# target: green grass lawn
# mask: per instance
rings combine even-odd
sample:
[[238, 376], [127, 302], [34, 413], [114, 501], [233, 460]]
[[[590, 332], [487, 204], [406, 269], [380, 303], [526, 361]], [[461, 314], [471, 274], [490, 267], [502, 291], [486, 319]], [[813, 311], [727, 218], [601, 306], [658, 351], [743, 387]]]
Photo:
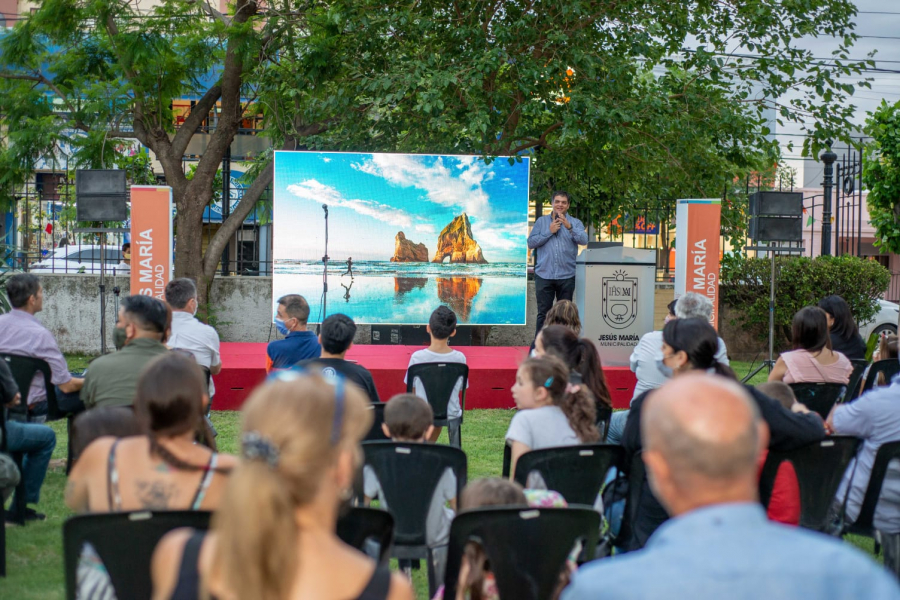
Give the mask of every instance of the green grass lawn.
[[[31, 523], [25, 527], [10, 527], [6, 529], [7, 539], [8, 579], [0, 579], [0, 597], [21, 600], [51, 600], [64, 598], [64, 581], [61, 532], [62, 524], [71, 513], [64, 505], [63, 498], [65, 476], [63, 467], [52, 467], [47, 476], [38, 509], [47, 514], [47, 520], [39, 523]], [[498, 476], [501, 471], [504, 434], [513, 415], [512, 410], [467, 410], [462, 431], [463, 447], [468, 457], [469, 480], [487, 476]], [[218, 441], [221, 452], [237, 453], [239, 413], [230, 411], [212, 412], [212, 419], [219, 433]], [[67, 440], [64, 422], [51, 423], [58, 437], [53, 459], [65, 459]], [[427, 597], [427, 584], [424, 569], [413, 573], [418, 598], [423, 599]], [[68, 356], [70, 369], [84, 368], [90, 357]], [[852, 538], [851, 542], [870, 553], [874, 552], [872, 541], [865, 538]], [[739, 376], [748, 373], [749, 363], [732, 363]], [[757, 383], [765, 381], [765, 370], [750, 382]], [[446, 430], [438, 443], [446, 443]]]

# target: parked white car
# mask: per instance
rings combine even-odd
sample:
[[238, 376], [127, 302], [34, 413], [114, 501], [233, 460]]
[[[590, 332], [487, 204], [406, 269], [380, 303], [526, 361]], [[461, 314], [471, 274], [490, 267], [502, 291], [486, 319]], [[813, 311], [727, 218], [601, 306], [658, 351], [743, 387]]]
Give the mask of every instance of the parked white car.
[[898, 319], [900, 319], [900, 305], [883, 300], [879, 300], [880, 309], [872, 321], [859, 325], [860, 333], [863, 339], [867, 341], [872, 333], [880, 334], [884, 332], [891, 334], [897, 334], [898, 330]]
[[[99, 273], [101, 266], [101, 249], [99, 245], [69, 245], [56, 249], [40, 261], [29, 266], [29, 271], [40, 272], [69, 273]], [[112, 275], [114, 267], [117, 271], [122, 260], [122, 254], [120, 248], [115, 246], [105, 246], [103, 250], [105, 254], [105, 269], [108, 274]]]

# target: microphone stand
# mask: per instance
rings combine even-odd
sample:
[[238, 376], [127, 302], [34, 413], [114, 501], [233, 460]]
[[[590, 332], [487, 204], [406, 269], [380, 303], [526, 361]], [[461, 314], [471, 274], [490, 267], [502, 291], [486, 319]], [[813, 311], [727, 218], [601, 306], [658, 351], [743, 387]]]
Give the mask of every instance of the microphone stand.
[[328, 290], [327, 273], [329, 257], [328, 254], [328, 223], [329, 217], [327, 204], [323, 204], [322, 207], [324, 212], [325, 226], [325, 252], [322, 258], [323, 268], [323, 283], [322, 306], [322, 318], [319, 325], [327, 316], [327, 294]]

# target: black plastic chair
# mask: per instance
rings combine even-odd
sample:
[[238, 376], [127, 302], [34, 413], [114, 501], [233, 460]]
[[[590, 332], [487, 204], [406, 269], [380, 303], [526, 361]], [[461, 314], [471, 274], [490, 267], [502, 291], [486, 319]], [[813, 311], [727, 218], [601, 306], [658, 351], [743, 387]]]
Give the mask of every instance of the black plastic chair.
[[337, 534], [340, 539], [349, 545], [361, 551], [366, 552], [366, 542], [372, 540], [378, 544], [378, 562], [386, 562], [389, 558], [393, 539], [394, 519], [388, 511], [369, 507], [352, 507], [344, 514], [340, 515], [337, 524]]
[[783, 461], [791, 462], [797, 477], [800, 494], [800, 526], [817, 531], [826, 531], [829, 525], [829, 511], [836, 493], [847, 467], [855, 456], [859, 442], [858, 438], [847, 436], [831, 436], [821, 441], [812, 443], [793, 450], [785, 451], [769, 450], [760, 478], [760, 498], [763, 505], [768, 506], [778, 468]]
[[863, 388], [863, 393], [870, 390], [877, 385], [877, 379], [879, 374], [884, 374], [885, 384], [883, 385], [888, 385], [891, 381], [893, 377], [900, 373], [900, 362], [895, 359], [887, 359], [878, 361], [872, 363], [867, 371]]
[[384, 415], [385, 403], [378, 402], [380, 403], [371, 403], [370, 408], [373, 412], [373, 423], [371, 428], [365, 437], [363, 441], [384, 441], [389, 439], [384, 433], [382, 429], [382, 425], [384, 422]]
[[[48, 406], [48, 420], [55, 420], [63, 417], [56, 402], [55, 388], [51, 380], [51, 370], [48, 363], [41, 359], [5, 353], [0, 353], [0, 358], [6, 361], [20, 391], [21, 399], [17, 408], [6, 409], [7, 416], [20, 420], [27, 421], [28, 417], [27, 405], [32, 381], [37, 373], [42, 374], [46, 391]], [[24, 517], [27, 506], [25, 495], [25, 480], [23, 476], [16, 489], [10, 511], [13, 516], [14, 523], [25, 524]], [[16, 452], [10, 454], [20, 471], [23, 472], [24, 453]], [[71, 435], [72, 420], [68, 419], [67, 430]], [[3, 449], [6, 450], [6, 433], [4, 425], [4, 436]], [[67, 463], [67, 474], [70, 467], [70, 459]]]
[[103, 562], [119, 600], [150, 600], [152, 588], [151, 581], [151, 558], [157, 544], [166, 533], [182, 527], [204, 530], [209, 528], [211, 513], [204, 511], [137, 511], [127, 512], [83, 515], [71, 517], [63, 524], [63, 542], [67, 600], [76, 600], [77, 566], [84, 544], [89, 543]]
[[[407, 373], [407, 393], [413, 393], [415, 380], [419, 379], [424, 389], [426, 398], [434, 413], [434, 425], [438, 427], [449, 427], [448, 406], [454, 389], [459, 379], [463, 378], [460, 395], [460, 406], [464, 415], [466, 391], [468, 380], [469, 369], [467, 365], [461, 363], [441, 362], [421, 363], [411, 366]], [[455, 440], [448, 429], [451, 445], [461, 448], [461, 435], [462, 415], [459, 422], [459, 432]]]
[[811, 410], [819, 414], [823, 419], [827, 419], [828, 415], [835, 404], [842, 402], [847, 392], [847, 386], [837, 383], [826, 383], [822, 382], [816, 383], [809, 382], [789, 384], [797, 400]]
[[900, 578], [900, 533], [886, 533], [876, 529], [874, 523], [874, 517], [890, 462], [894, 460], [900, 460], [900, 440], [883, 444], [878, 449], [862, 504], [855, 522], [846, 524], [842, 534], [853, 534], [873, 538], [876, 542], [875, 552], [877, 556], [880, 546], [884, 547], [884, 565]]
[[843, 402], [849, 402], [857, 398], [860, 394], [864, 375], [869, 365], [867, 361], [863, 359], [853, 359], [849, 361], [854, 366], [848, 382], [847, 391]]
[[516, 508], [495, 508], [491, 507], [460, 512], [454, 519], [451, 527], [444, 598], [456, 598], [457, 585], [465, 547], [468, 542], [474, 541], [480, 544], [489, 560], [498, 588], [500, 598], [506, 600], [545, 600], [552, 597], [559, 583], [560, 574], [566, 567], [566, 560], [576, 543], [582, 542], [584, 555], [593, 557], [598, 539], [600, 515], [590, 508], [552, 508], [544, 509]]
[[502, 469], [501, 474], [503, 478], [509, 478], [510, 474], [511, 466], [511, 447], [508, 443], [504, 443], [504, 448], [502, 462]]
[[530, 474], [535, 471], [540, 474], [546, 485], [547, 489], [559, 492], [569, 504], [581, 504], [593, 506], [610, 469], [614, 467], [620, 468], [624, 455], [624, 450], [620, 445], [602, 444], [584, 444], [586, 445], [548, 448], [526, 452], [517, 461], [514, 479], [524, 487]]
[[458, 448], [442, 445], [385, 441], [374, 441], [362, 443], [366, 465], [372, 468], [379, 482], [383, 495], [381, 499], [394, 519], [394, 543], [391, 556], [400, 559], [428, 559], [429, 598], [436, 592], [437, 582], [433, 566], [432, 552], [427, 543], [426, 534], [427, 515], [436, 490], [447, 469], [451, 470], [456, 478], [457, 497], [466, 483], [467, 471], [467, 461], [465, 453]]

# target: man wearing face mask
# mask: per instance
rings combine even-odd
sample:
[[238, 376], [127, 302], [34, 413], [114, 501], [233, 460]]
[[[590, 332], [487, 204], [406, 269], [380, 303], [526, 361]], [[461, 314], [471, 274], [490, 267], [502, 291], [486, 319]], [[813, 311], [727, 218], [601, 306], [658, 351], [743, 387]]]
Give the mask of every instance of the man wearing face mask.
[[286, 369], [301, 361], [321, 357], [321, 347], [315, 333], [307, 330], [307, 323], [310, 312], [309, 304], [303, 296], [295, 294], [289, 294], [278, 299], [275, 324], [279, 332], [285, 335], [285, 339], [270, 342], [267, 347], [267, 372], [276, 369]]
[[[195, 318], [198, 308], [197, 290], [193, 280], [186, 278], [180, 278], [170, 281], [165, 290], [165, 297], [173, 312], [172, 318], [171, 333], [167, 341], [168, 347], [186, 350], [193, 355], [198, 364], [209, 369], [210, 375], [216, 375], [221, 372], [220, 339], [215, 329]], [[210, 402], [216, 390], [211, 377], [209, 383]]]
[[557, 300], [572, 300], [574, 296], [576, 260], [579, 245], [587, 245], [588, 235], [582, 222], [567, 214], [570, 202], [568, 193], [564, 191], [555, 191], [552, 196], [552, 213], [537, 218], [527, 241], [528, 248], [535, 251], [534, 283], [537, 306], [536, 335], [542, 329], [546, 314]]
[[115, 344], [119, 351], [96, 358], [89, 365], [80, 397], [88, 409], [100, 406], [131, 406], [134, 399], [138, 378], [144, 366], [154, 358], [169, 350], [162, 342], [167, 328], [167, 307], [162, 301], [150, 296], [134, 295], [122, 299], [114, 336]]

